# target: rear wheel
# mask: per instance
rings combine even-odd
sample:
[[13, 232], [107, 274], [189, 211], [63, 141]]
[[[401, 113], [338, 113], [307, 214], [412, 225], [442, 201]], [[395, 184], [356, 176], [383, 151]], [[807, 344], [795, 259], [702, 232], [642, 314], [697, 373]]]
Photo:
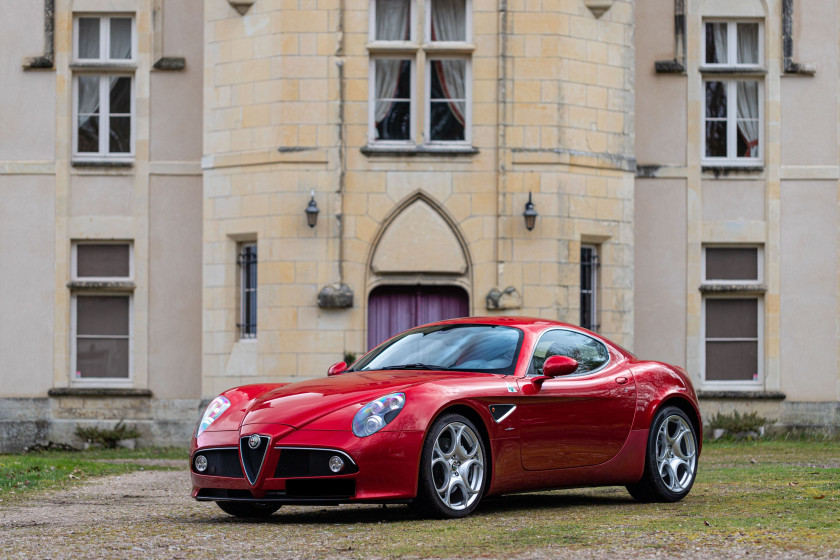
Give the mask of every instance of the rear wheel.
[[246, 502], [224, 501], [217, 501], [216, 503], [220, 509], [228, 514], [244, 518], [261, 518], [270, 516], [279, 509], [282, 505], [266, 502]]
[[423, 446], [419, 479], [418, 496], [414, 506], [421, 514], [427, 516], [457, 518], [470, 514], [477, 506], [485, 490], [488, 458], [484, 443], [475, 425], [467, 418], [458, 414], [446, 414], [436, 420], [429, 431]]
[[663, 408], [656, 414], [652, 423], [647, 445], [644, 474], [638, 483], [627, 485], [627, 489], [636, 500], [646, 502], [677, 502], [688, 494], [696, 478], [697, 466], [697, 440], [694, 427], [687, 415], [681, 409], [672, 406]]

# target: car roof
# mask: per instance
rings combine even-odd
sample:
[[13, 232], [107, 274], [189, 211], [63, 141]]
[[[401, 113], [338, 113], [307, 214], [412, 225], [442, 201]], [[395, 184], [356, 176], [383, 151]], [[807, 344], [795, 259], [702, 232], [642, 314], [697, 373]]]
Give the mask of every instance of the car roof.
[[434, 322], [424, 326], [436, 325], [459, 324], [479, 324], [505, 326], [516, 327], [531, 331], [539, 331], [551, 327], [566, 327], [578, 330], [585, 330], [578, 326], [566, 323], [541, 318], [529, 317], [507, 316], [481, 316], [477, 317], [465, 317]]

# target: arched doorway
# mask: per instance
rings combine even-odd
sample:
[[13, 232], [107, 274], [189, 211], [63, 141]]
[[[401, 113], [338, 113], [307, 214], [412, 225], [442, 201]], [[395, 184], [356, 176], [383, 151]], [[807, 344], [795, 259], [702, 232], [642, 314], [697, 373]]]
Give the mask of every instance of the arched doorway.
[[371, 349], [388, 338], [411, 327], [435, 321], [465, 316], [469, 315], [469, 306], [468, 295], [464, 289], [456, 286], [418, 285], [413, 286], [397, 285], [381, 285], [371, 291], [368, 303], [368, 349]]

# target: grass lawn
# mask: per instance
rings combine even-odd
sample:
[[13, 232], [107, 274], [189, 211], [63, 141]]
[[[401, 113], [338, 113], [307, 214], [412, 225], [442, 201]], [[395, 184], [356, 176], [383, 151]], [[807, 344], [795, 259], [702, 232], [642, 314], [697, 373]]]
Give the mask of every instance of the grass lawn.
[[124, 473], [144, 469], [174, 468], [154, 464], [155, 460], [183, 460], [186, 468], [188, 454], [186, 449], [174, 448], [152, 448], [136, 450], [116, 449], [111, 450], [99, 449], [76, 452], [51, 451], [45, 452], [33, 452], [26, 454], [0, 454], [0, 500], [9, 501], [33, 491], [62, 488], [81, 480], [93, 477]]

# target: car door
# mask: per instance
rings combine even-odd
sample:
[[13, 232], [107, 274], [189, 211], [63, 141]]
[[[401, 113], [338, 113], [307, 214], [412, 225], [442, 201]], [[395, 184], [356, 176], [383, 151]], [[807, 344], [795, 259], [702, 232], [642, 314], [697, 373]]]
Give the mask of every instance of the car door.
[[[636, 392], [632, 371], [617, 362], [603, 343], [583, 333], [566, 329], [553, 329], [543, 334], [535, 347], [531, 365], [532, 375], [541, 375], [543, 362], [552, 355], [563, 355], [576, 359], [580, 365], [574, 374], [545, 380], [538, 391], [522, 390], [521, 405], [521, 461], [525, 470], [545, 470], [596, 465], [607, 461], [616, 455], [628, 437], [635, 411]], [[532, 383], [529, 378], [520, 379], [520, 388]]]

